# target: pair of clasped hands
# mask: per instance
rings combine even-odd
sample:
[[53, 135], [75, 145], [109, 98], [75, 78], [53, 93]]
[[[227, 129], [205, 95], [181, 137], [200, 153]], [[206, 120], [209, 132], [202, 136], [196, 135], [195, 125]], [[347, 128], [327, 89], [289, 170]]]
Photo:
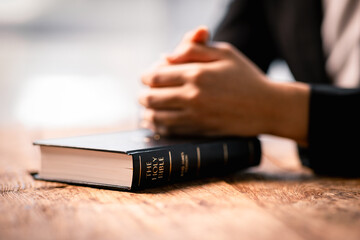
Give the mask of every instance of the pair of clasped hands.
[[[274, 87], [272, 82], [268, 80], [265, 74], [232, 45], [224, 42], [215, 42], [209, 43], [209, 32], [207, 28], [202, 26], [187, 33], [172, 53], [162, 58], [148, 71], [142, 75], [141, 80], [148, 87], [139, 97], [139, 103], [145, 107], [142, 118], [142, 127], [149, 128], [161, 135], [193, 135], [216, 136], [224, 135], [253, 136], [263, 133], [282, 133], [274, 123], [280, 120], [277, 103], [282, 101], [280, 86]], [[278, 93], [280, 90], [280, 97], [277, 97]]]

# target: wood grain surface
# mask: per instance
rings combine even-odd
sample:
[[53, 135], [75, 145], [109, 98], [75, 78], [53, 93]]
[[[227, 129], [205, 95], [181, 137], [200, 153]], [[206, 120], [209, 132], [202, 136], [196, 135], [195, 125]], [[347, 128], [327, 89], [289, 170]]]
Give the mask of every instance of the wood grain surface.
[[264, 157], [260, 166], [246, 170], [224, 178], [212, 178], [176, 184], [134, 193], [67, 185], [33, 180], [29, 172], [39, 169], [40, 157], [38, 149], [31, 144], [34, 139], [65, 136], [86, 133], [93, 133], [111, 129], [106, 129], [30, 130], [23, 127], [0, 127], [0, 239], [87, 239], [182, 239], [345, 239], [360, 239], [360, 179], [325, 178], [313, 175], [308, 169], [302, 168], [297, 158], [294, 143], [286, 139], [262, 136]]

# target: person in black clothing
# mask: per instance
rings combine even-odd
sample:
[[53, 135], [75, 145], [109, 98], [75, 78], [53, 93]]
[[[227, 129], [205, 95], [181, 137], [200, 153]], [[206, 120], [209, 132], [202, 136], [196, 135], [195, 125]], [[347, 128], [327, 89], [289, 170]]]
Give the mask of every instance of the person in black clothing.
[[[260, 1], [238, 0], [231, 3], [211, 42], [208, 31], [204, 26], [187, 33], [175, 51], [142, 76], [143, 83], [149, 86], [149, 91], [141, 95], [139, 99], [140, 103], [146, 107], [143, 124], [161, 134], [182, 134], [255, 136], [261, 134], [271, 134], [292, 139], [298, 143], [303, 163], [313, 169], [315, 173], [339, 176], [360, 176], [360, 152], [357, 148], [360, 142], [356, 139], [360, 134], [360, 117], [356, 110], [360, 105], [360, 75], [359, 71], [360, 55], [360, 30], [359, 26], [360, 0], [325, 0], [321, 1], [307, 0], [288, 1], [284, 0], [264, 0]], [[271, 62], [280, 58], [285, 59], [297, 82], [274, 82], [269, 80], [265, 74]]]

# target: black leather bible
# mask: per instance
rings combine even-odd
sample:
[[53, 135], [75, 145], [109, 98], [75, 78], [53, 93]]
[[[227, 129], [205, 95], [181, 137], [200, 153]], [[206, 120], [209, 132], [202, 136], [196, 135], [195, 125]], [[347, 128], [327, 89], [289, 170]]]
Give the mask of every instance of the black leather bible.
[[33, 144], [40, 147], [41, 157], [41, 167], [39, 173], [35, 175], [36, 179], [82, 185], [131, 190], [154, 187], [173, 182], [212, 176], [218, 176], [259, 165], [261, 156], [261, 147], [259, 139], [255, 137], [195, 138], [181, 138], [177, 137], [167, 138], [161, 137], [145, 129], [137, 129], [137, 130], [114, 132], [64, 138], [47, 139], [35, 141]]

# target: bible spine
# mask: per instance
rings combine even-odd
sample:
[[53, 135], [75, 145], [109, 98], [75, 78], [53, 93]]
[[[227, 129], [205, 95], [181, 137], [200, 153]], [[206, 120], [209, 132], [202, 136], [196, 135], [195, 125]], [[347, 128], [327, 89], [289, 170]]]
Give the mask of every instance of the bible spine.
[[165, 183], [179, 181], [201, 177], [212, 176], [218, 176], [223, 174], [237, 171], [244, 168], [258, 165], [260, 161], [261, 151], [260, 142], [258, 138], [245, 138], [241, 139], [237, 138], [232, 140], [221, 140], [209, 143], [189, 144], [181, 144], [176, 146], [132, 153], [133, 159], [133, 171], [132, 189], [136, 189], [148, 187], [154, 187]]

